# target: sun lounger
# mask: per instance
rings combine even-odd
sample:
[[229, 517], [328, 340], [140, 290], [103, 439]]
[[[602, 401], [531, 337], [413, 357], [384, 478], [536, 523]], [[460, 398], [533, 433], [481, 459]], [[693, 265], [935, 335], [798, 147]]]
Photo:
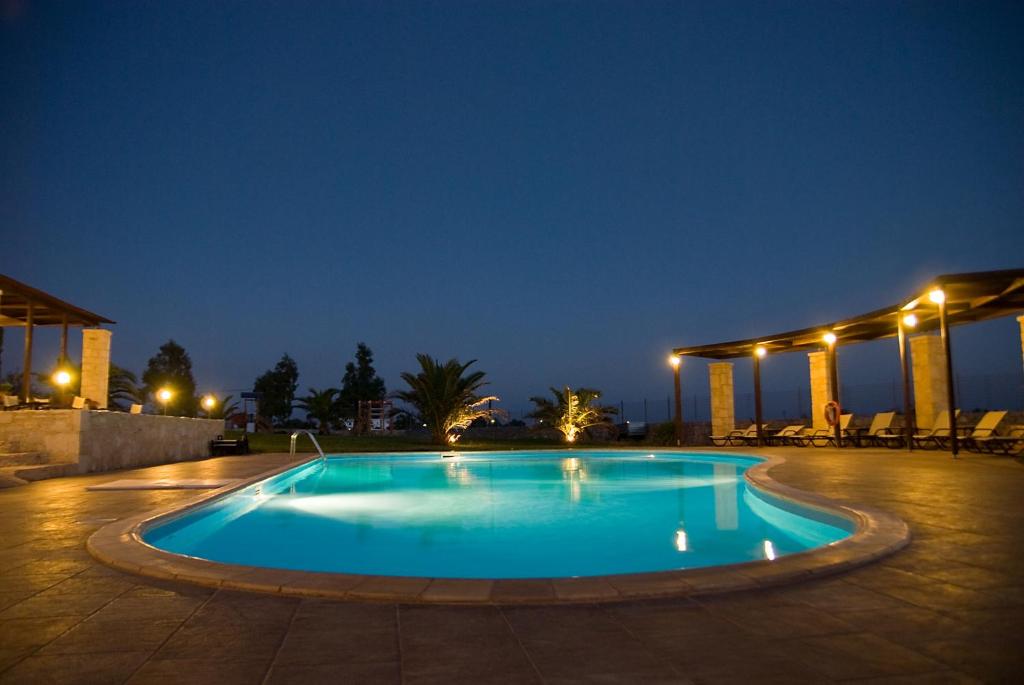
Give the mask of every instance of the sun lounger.
[[[944, 410], [939, 412], [930, 431], [923, 433], [919, 433], [912, 436], [913, 444], [922, 449], [937, 449], [940, 445], [940, 438], [949, 438], [951, 431], [949, 421], [949, 412]], [[955, 413], [955, 418], [959, 417], [960, 411], [958, 408]]]
[[[1008, 413], [1005, 411], [987, 411], [974, 427], [970, 429], [967, 433], [961, 436], [962, 444], [966, 449], [970, 449], [973, 444], [973, 439], [978, 438], [984, 438], [993, 436], [999, 424]], [[935, 440], [938, 442], [939, 446], [946, 450], [950, 445], [950, 435], [936, 436]]]
[[751, 424], [746, 430], [734, 430], [723, 436], [710, 436], [711, 443], [716, 446], [724, 446], [728, 445], [737, 446], [745, 444], [747, 440], [752, 438], [756, 441], [757, 433], [757, 429], [756, 424]]
[[796, 424], [788, 426], [766, 437], [767, 441], [769, 445], [787, 445], [790, 438], [797, 438], [802, 434], [806, 427], [802, 424]]
[[1017, 425], [1012, 427], [1006, 435], [995, 435], [974, 437], [973, 435], [965, 440], [965, 447], [973, 451], [984, 452], [992, 454], [998, 453], [1008, 455], [1024, 451], [1024, 426]]
[[[814, 430], [808, 433], [789, 437], [790, 444], [803, 447], [811, 445], [818, 447], [823, 447], [829, 445], [835, 445], [835, 431], [833, 427], [828, 427]], [[839, 426], [841, 433], [846, 434], [849, 428], [849, 425], [854, 415], [852, 414], [841, 414]]]
[[895, 416], [895, 412], [880, 412], [875, 415], [869, 427], [866, 432], [850, 430], [850, 437], [857, 442], [860, 446], [880, 444], [879, 438], [883, 436], [887, 437], [894, 435], [891, 426]]

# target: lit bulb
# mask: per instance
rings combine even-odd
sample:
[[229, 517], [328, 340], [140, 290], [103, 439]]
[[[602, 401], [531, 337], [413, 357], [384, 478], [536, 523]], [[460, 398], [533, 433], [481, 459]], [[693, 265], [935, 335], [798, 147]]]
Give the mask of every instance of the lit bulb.
[[65, 370], [60, 370], [55, 373], [53, 378], [56, 384], [60, 386], [64, 386], [68, 385], [71, 381], [71, 377], [70, 373]]
[[929, 297], [930, 301], [936, 304], [942, 304], [945, 300], [945, 294], [943, 290], [939, 289], [935, 289], [929, 292]]
[[767, 352], [766, 348], [762, 346], [757, 346], [755, 349], [755, 353], [757, 357], [762, 358], [766, 356]]
[[829, 332], [823, 335], [823, 339], [827, 344], [831, 345], [835, 344], [837, 339], [836, 335], [832, 332]]
[[910, 327], [914, 327], [918, 324], [918, 319], [915, 314], [911, 313], [903, 316], [903, 322], [905, 326]]
[[678, 368], [681, 363], [681, 358], [677, 355], [670, 355], [668, 358], [668, 363], [672, 366]]

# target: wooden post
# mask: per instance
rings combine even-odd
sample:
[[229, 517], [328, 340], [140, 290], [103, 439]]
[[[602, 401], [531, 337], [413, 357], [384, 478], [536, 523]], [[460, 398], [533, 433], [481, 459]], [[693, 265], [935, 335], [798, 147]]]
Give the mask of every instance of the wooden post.
[[679, 363], [673, 363], [674, 375], [674, 387], [675, 401], [674, 420], [676, 440], [677, 446], [681, 446], [683, 439], [682, 412], [681, 386], [680, 373], [681, 359]]
[[34, 305], [32, 301], [28, 301], [25, 331], [23, 366], [22, 391], [23, 401], [27, 403], [31, 401], [31, 376], [34, 318]]
[[834, 429], [834, 438], [837, 447], [842, 447], [842, 438], [841, 419], [842, 411], [840, 401], [836, 352], [836, 343], [828, 343], [828, 362], [830, 378], [830, 390], [831, 400], [840, 406], [839, 413]]
[[764, 445], [762, 407], [761, 385], [760, 370], [760, 359], [757, 352], [757, 348], [755, 346], [753, 356], [754, 394], [757, 443], [759, 447]]
[[897, 311], [897, 328], [903, 391], [904, 424], [904, 435], [908, 451], [913, 451], [914, 415], [910, 386], [910, 377], [905, 327], [902, 312]]
[[59, 366], [62, 367], [66, 364], [67, 360], [68, 327], [68, 317], [66, 312], [62, 316], [62, 323], [60, 343]]
[[945, 355], [945, 368], [947, 391], [948, 414], [949, 418], [951, 451], [954, 459], [958, 457], [959, 442], [956, 421], [954, 378], [952, 367], [951, 347], [946, 303], [944, 298], [938, 303], [940, 319], [940, 333]]

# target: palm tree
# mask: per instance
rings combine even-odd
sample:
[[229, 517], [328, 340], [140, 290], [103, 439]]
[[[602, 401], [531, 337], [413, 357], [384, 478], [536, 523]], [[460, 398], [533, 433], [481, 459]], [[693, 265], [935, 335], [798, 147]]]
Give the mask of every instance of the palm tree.
[[298, 407], [306, 411], [308, 417], [316, 420], [320, 434], [330, 434], [330, 426], [339, 416], [337, 397], [339, 390], [335, 388], [329, 388], [319, 391], [311, 387], [307, 396], [297, 399]]
[[221, 419], [229, 421], [240, 413], [238, 403], [233, 399], [233, 395], [229, 394], [219, 401], [211, 411], [210, 418]]
[[587, 427], [607, 422], [617, 411], [614, 407], [596, 404], [596, 400], [601, 396], [599, 391], [587, 388], [581, 388], [574, 392], [568, 387], [563, 391], [553, 388], [549, 388], [556, 399], [554, 403], [549, 398], [538, 396], [529, 399], [537, 407], [528, 417], [537, 419], [542, 423], [547, 423], [562, 432], [567, 442], [574, 442]]
[[453, 358], [443, 364], [428, 355], [420, 353], [416, 355], [421, 368], [420, 373], [403, 372], [401, 376], [411, 389], [397, 392], [395, 396], [414, 407], [431, 432], [434, 442], [441, 445], [453, 443], [459, 438], [456, 431], [464, 429], [477, 418], [490, 418], [500, 412], [483, 406], [499, 398], [492, 396], [478, 396], [477, 391], [486, 384], [484, 371], [477, 371], [464, 375], [466, 371], [476, 360], [463, 364]]
[[111, 363], [109, 371], [108, 392], [108, 405], [119, 410], [126, 411], [132, 403], [144, 403], [144, 392], [138, 385], [138, 380], [134, 373]]

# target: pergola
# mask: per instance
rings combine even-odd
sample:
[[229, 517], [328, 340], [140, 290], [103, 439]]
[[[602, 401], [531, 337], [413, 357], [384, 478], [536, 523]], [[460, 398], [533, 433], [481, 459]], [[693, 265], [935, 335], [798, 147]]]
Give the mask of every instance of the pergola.
[[31, 385], [31, 373], [34, 329], [39, 326], [61, 326], [60, 363], [64, 363], [67, 358], [68, 326], [94, 327], [103, 324], [114, 324], [112, 320], [76, 306], [0, 273], [0, 327], [24, 327], [25, 331], [22, 395], [24, 401], [30, 401]]
[[[1024, 269], [1007, 270], [941, 275], [933, 279], [923, 288], [895, 304], [864, 314], [807, 328], [755, 338], [697, 346], [675, 348], [672, 354], [720, 360], [752, 356], [754, 373], [755, 417], [759, 444], [763, 444], [759, 358], [771, 353], [826, 350], [828, 357], [832, 401], [839, 403], [835, 350], [836, 346], [893, 337], [898, 337], [903, 385], [905, 427], [908, 447], [912, 445], [911, 436], [914, 429], [906, 341], [907, 329], [928, 332], [939, 329], [945, 354], [945, 376], [950, 427], [955, 427], [955, 406], [949, 328], [954, 326], [1007, 316], [1024, 311]], [[958, 443], [955, 428], [951, 433], [952, 453], [957, 455]], [[836, 444], [841, 444], [842, 436], [837, 423], [835, 430]]]

